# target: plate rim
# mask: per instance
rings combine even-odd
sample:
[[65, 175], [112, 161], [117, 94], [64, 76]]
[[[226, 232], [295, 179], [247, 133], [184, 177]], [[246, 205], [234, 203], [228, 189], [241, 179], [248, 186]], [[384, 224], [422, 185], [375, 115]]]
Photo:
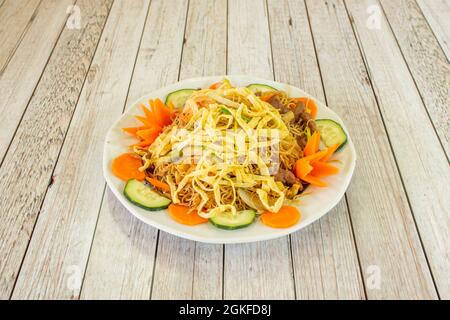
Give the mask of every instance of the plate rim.
[[[343, 198], [349, 186], [353, 176], [356, 165], [357, 155], [353, 142], [348, 129], [340, 116], [333, 110], [320, 100], [296, 86], [281, 82], [254, 76], [237, 74], [229, 74], [227, 75], [220, 75], [190, 78], [175, 82], [151, 91], [147, 94], [141, 96], [131, 103], [127, 103], [128, 106], [108, 130], [105, 137], [103, 151], [103, 174], [109, 188], [120, 203], [135, 217], [144, 223], [155, 228], [182, 238], [203, 243], [220, 244], [247, 243], [263, 241], [276, 239], [298, 231], [310, 225], [320, 219], [331, 211]], [[108, 138], [126, 114], [130, 110], [136, 105], [142, 103], [142, 101], [156, 95], [160, 91], [170, 92], [170, 88], [179, 86], [183, 84], [197, 81], [212, 82], [216, 82], [224, 78], [228, 78], [232, 83], [234, 79], [241, 82], [256, 83], [260, 83], [278, 87], [282, 86], [293, 88], [314, 99], [318, 103], [319, 107], [324, 107], [334, 115], [347, 134], [347, 145], [350, 149], [350, 165], [346, 176], [343, 183], [345, 185], [334, 201], [329, 202], [322, 210], [320, 214], [316, 215], [305, 224], [299, 223], [289, 228], [281, 229], [276, 229], [277, 233], [259, 234], [246, 237], [237, 237], [233, 238], [221, 237], [211, 238], [199, 236], [191, 233], [176, 229], [154, 220], [150, 222], [146, 220], [136, 213], [132, 204], [128, 202], [120, 191], [115, 186], [111, 179], [110, 160], [108, 157], [108, 147], [109, 143]], [[223, 230], [217, 229], [223, 232], [233, 232], [228, 230]], [[167, 208], [161, 211], [167, 213]]]

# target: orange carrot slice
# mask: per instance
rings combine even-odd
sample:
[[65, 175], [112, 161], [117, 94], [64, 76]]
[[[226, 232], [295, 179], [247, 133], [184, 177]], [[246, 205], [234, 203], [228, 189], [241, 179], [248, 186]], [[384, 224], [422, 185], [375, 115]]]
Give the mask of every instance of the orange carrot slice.
[[303, 152], [305, 156], [309, 156], [317, 152], [319, 148], [320, 142], [320, 135], [319, 131], [315, 131], [313, 135], [309, 138]]
[[313, 167], [308, 160], [300, 159], [296, 161], [295, 168], [295, 173], [297, 177], [301, 179], [302, 178], [309, 174], [313, 169]]
[[151, 184], [155, 187], [163, 190], [166, 191], [170, 192], [170, 186], [167, 184], [156, 179], [149, 177], [144, 178]]
[[131, 135], [136, 137], [136, 135], [137, 131], [145, 129], [147, 127], [142, 127], [142, 126], [140, 127], [134, 127], [122, 128], [123, 131]]
[[199, 216], [197, 212], [194, 211], [189, 213], [189, 208], [183, 205], [171, 204], [168, 208], [168, 212], [171, 217], [176, 221], [182, 224], [193, 226], [191, 225], [196, 225], [208, 222], [208, 219], [203, 218]]
[[136, 179], [142, 181], [145, 177], [145, 173], [138, 170], [142, 165], [142, 160], [137, 155], [130, 153], [125, 153], [114, 159], [112, 163], [112, 172], [119, 178], [125, 181], [132, 179]]
[[327, 153], [320, 159], [320, 161], [325, 162], [327, 162], [338, 148], [339, 148], [340, 144], [338, 143], [326, 149]]
[[217, 83], [213, 83], [209, 88], [210, 89], [214, 89], [212, 90], [219, 88], [222, 84], [222, 82], [215, 82]]
[[301, 214], [297, 208], [290, 206], [283, 206], [279, 211], [275, 213], [269, 212], [264, 212], [261, 216], [261, 221], [266, 225], [275, 228], [287, 228], [292, 226], [296, 224], [301, 218]]
[[312, 185], [320, 187], [327, 187], [328, 185], [327, 183], [322, 181], [315, 177], [311, 175], [308, 175], [304, 177], [303, 176], [302, 180], [311, 184]]
[[313, 169], [310, 173], [313, 176], [318, 178], [325, 177], [336, 174], [340, 171], [339, 170], [338, 168], [327, 163], [321, 161], [317, 161], [312, 165]]
[[161, 133], [162, 129], [159, 127], [153, 127], [155, 128], [146, 129], [137, 131], [136, 133], [137, 137], [141, 138], [143, 140], [148, 140], [153, 142], [159, 135]]

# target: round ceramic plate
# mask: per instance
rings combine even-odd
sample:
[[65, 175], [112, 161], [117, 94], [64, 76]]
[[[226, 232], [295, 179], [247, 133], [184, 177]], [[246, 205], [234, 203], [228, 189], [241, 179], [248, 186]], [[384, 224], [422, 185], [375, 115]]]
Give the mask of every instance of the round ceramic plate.
[[249, 227], [236, 230], [225, 230], [219, 229], [208, 223], [195, 226], [186, 226], [178, 223], [171, 219], [166, 210], [150, 212], [133, 205], [123, 196], [124, 182], [113, 175], [111, 171], [111, 163], [114, 158], [123, 153], [129, 151], [129, 146], [135, 142], [134, 138], [124, 134], [121, 128], [139, 125], [133, 115], [143, 114], [139, 107], [141, 103], [148, 105], [148, 100], [159, 98], [164, 101], [168, 94], [179, 89], [207, 87], [213, 83], [219, 81], [225, 77], [229, 79], [234, 86], [246, 86], [253, 83], [262, 83], [287, 92], [291, 97], [310, 96], [298, 88], [285, 84], [249, 76], [215, 76], [191, 79], [173, 84], [150, 93], [132, 104], [118, 121], [112, 126], [107, 135], [104, 148], [103, 167], [105, 178], [110, 188], [122, 204], [137, 218], [150, 225], [164, 231], [183, 238], [209, 243], [239, 243], [259, 241], [277, 238], [297, 231], [316, 221], [330, 211], [342, 198], [350, 182], [355, 167], [356, 153], [352, 140], [344, 124], [337, 114], [316, 99], [318, 107], [318, 114], [317, 119], [332, 119], [341, 124], [348, 136], [348, 140], [345, 146], [334, 155], [333, 159], [339, 160], [334, 164], [340, 168], [339, 174], [323, 179], [330, 185], [325, 188], [309, 186], [306, 191], [301, 203], [297, 206], [302, 213], [302, 217], [299, 223], [289, 228], [281, 229], [271, 228], [263, 224], [258, 219]]

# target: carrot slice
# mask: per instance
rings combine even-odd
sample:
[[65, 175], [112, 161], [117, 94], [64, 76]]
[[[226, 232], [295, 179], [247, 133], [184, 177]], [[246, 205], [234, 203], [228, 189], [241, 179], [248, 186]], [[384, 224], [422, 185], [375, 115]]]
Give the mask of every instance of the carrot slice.
[[137, 137], [141, 138], [143, 140], [153, 141], [158, 137], [161, 132], [162, 131], [160, 127], [153, 127], [155, 128], [146, 129], [137, 131], [136, 133]]
[[149, 177], [144, 178], [151, 184], [155, 187], [163, 190], [166, 191], [170, 192], [170, 186], [167, 184], [156, 179]]
[[340, 144], [338, 143], [326, 149], [327, 152], [325, 156], [323, 156], [320, 160], [323, 162], [327, 162], [338, 148], [339, 148]]
[[320, 135], [319, 131], [315, 131], [313, 135], [309, 138], [303, 152], [305, 156], [309, 156], [317, 152], [319, 148], [320, 142]]
[[295, 173], [297, 177], [301, 179], [302, 178], [309, 174], [313, 169], [313, 167], [308, 160], [300, 159], [296, 161], [295, 168]]
[[307, 156], [303, 158], [300, 159], [307, 161], [308, 161], [312, 164], [317, 161], [322, 161], [323, 157], [326, 156], [327, 152], [327, 150], [323, 150], [318, 152], [317, 152], [309, 156]]
[[217, 83], [213, 83], [209, 88], [210, 89], [214, 89], [212, 90], [219, 88], [222, 84], [222, 82], [215, 82]]
[[134, 127], [122, 128], [123, 131], [131, 135], [136, 137], [137, 135], [136, 136], [137, 131], [145, 129], [147, 127], [142, 127], [143, 126], [139, 127]]
[[150, 128], [154, 126], [156, 124], [153, 121], [143, 116], [135, 115], [136, 119], [137, 119], [144, 124], [145, 127]]
[[140, 105], [145, 114], [146, 118], [149, 120], [153, 119], [154, 118], [154, 114], [153, 111], [146, 107], [146, 106], [142, 104]]
[[208, 219], [203, 218], [199, 216], [197, 212], [194, 211], [189, 213], [189, 208], [183, 205], [171, 204], [168, 208], [168, 212], [171, 217], [176, 221], [182, 224], [187, 225], [195, 225], [208, 222]]
[[268, 101], [278, 93], [276, 92], [272, 92], [268, 93], [260, 97], [261, 100], [266, 102]]
[[301, 217], [301, 213], [297, 208], [290, 206], [283, 206], [279, 211], [275, 213], [269, 212], [264, 212], [261, 216], [261, 221], [266, 225], [275, 228], [286, 228], [290, 227], [294, 225], [299, 221]]
[[150, 104], [152, 108], [155, 120], [155, 122], [158, 126], [163, 127], [170, 124], [171, 122], [170, 115], [170, 111], [159, 98], [155, 100], [156, 101], [150, 100]]
[[119, 178], [125, 181], [132, 179], [136, 179], [142, 181], [145, 177], [145, 173], [138, 170], [142, 165], [142, 160], [137, 155], [130, 153], [125, 153], [114, 159], [112, 163], [112, 172]]
[[293, 101], [299, 102], [303, 102], [307, 111], [309, 112], [312, 118], [316, 118], [318, 110], [318, 108], [316, 102], [315, 103], [314, 99], [307, 97], [302, 97], [298, 98], [294, 98], [296, 99]]
[[311, 184], [312, 185], [320, 187], [327, 187], [328, 185], [328, 184], [311, 175], [308, 175], [301, 179], [302, 180]]
[[336, 174], [339, 172], [339, 168], [338, 168], [327, 163], [321, 161], [317, 161], [312, 165], [313, 169], [310, 173], [313, 176], [318, 178], [325, 177]]

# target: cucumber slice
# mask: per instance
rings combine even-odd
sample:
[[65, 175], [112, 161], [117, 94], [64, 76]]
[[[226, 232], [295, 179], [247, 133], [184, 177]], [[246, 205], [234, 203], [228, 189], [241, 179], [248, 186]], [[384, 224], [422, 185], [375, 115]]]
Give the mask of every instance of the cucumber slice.
[[183, 107], [186, 101], [195, 90], [193, 89], [180, 89], [169, 94], [165, 101], [166, 106], [170, 103], [172, 103], [173, 104], [175, 108], [179, 108]]
[[229, 230], [233, 230], [246, 227], [253, 223], [256, 216], [256, 212], [252, 210], [243, 210], [245, 211], [240, 211], [235, 215], [226, 212], [217, 214], [209, 219], [212, 224], [217, 227], [223, 229]]
[[268, 85], [262, 84], [251, 84], [246, 87], [254, 92], [254, 93], [259, 92], [263, 93], [268, 92], [278, 91], [278, 90]]
[[340, 124], [330, 119], [320, 119], [315, 121], [315, 122], [320, 133], [321, 139], [327, 147], [329, 147], [337, 143], [341, 144], [337, 150], [341, 149], [345, 145], [347, 141], [347, 136], [345, 132]]
[[158, 194], [149, 187], [142, 182], [135, 179], [130, 179], [127, 183], [124, 189], [124, 194], [127, 199], [134, 204], [142, 208], [150, 211], [154, 211], [164, 209], [168, 207], [171, 202], [171, 200]]

